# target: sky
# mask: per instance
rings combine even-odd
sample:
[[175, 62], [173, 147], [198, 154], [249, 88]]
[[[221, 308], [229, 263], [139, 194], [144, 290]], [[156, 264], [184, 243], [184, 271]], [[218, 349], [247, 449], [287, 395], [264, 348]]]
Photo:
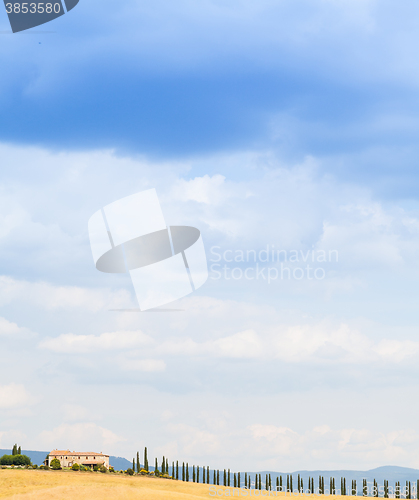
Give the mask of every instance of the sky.
[[[418, 3], [363, 0], [204, 0], [198, 1], [82, 0], [72, 11], [45, 26], [13, 35], [4, 8], [0, 13], [0, 449], [19, 443], [24, 449], [47, 450], [55, 448], [100, 451], [130, 459], [147, 445], [150, 455], [233, 471], [325, 469], [367, 469], [388, 464], [419, 468], [418, 379], [419, 176], [418, 171]], [[101, 207], [137, 192], [155, 188], [168, 225], [189, 225], [200, 228], [208, 259], [209, 279], [199, 290], [173, 304], [177, 312], [139, 313], [111, 311], [137, 307], [129, 275], [104, 274], [95, 269], [89, 242], [87, 220]]]

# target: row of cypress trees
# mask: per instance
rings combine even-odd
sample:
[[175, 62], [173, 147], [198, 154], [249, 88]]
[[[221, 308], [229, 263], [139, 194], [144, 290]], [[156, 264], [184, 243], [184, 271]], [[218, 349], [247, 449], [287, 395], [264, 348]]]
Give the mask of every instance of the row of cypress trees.
[[[190, 468], [188, 463], [183, 462], [180, 469], [179, 461], [173, 461], [170, 468], [168, 459], [163, 456], [160, 467], [155, 457], [154, 475], [160, 475], [187, 482], [220, 485], [227, 487], [243, 488], [261, 490], [294, 491], [292, 474], [286, 475], [286, 490], [282, 475], [276, 477], [276, 483], [272, 488], [272, 481], [271, 474], [266, 474], [263, 482], [260, 474], [255, 474], [253, 482], [250, 473], [231, 473], [230, 469], [224, 469], [220, 475], [220, 470], [213, 470], [211, 475], [209, 466], [192, 466], [192, 477], [190, 477]], [[324, 476], [319, 476], [316, 490], [313, 477], [309, 477], [306, 490], [302, 479], [298, 473], [297, 482], [297, 491], [301, 493], [305, 492], [321, 494], [326, 494]], [[334, 494], [357, 496], [357, 481], [352, 479], [350, 491], [346, 486], [346, 478], [340, 477], [340, 490], [336, 489], [335, 478], [330, 477], [328, 494]], [[412, 496], [413, 489], [410, 481], [406, 481], [406, 487], [402, 490], [399, 482], [395, 482], [394, 495], [396, 499], [404, 498], [411, 499], [415, 498], [419, 500], [419, 479], [416, 485], [415, 495]], [[149, 467], [147, 447], [145, 447], [143, 469], [141, 468], [139, 451], [133, 462], [133, 470], [138, 473], [142, 470], [149, 472]], [[384, 480], [382, 493], [385, 498], [389, 498], [389, 480]], [[377, 482], [374, 478], [372, 496], [377, 498], [380, 492]], [[363, 478], [362, 496], [368, 496], [368, 489], [367, 480]], [[210, 475], [212, 480], [210, 484]]]

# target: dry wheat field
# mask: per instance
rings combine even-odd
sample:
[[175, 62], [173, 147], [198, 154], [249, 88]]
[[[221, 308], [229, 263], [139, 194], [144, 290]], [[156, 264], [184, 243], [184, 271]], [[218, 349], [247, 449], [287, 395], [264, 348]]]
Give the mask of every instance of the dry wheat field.
[[[14, 500], [132, 500], [187, 500], [219, 498], [277, 498], [281, 497], [292, 498], [296, 497], [274, 492], [252, 490], [248, 492], [234, 488], [216, 487], [216, 491], [208, 485], [139, 476], [130, 476], [115, 474], [87, 473], [83, 472], [5, 469], [0, 471], [0, 498], [10, 498]], [[327, 500], [341, 500], [341, 496], [329, 495]], [[312, 500], [319, 499], [317, 495], [302, 495], [298, 497], [312, 497]]]

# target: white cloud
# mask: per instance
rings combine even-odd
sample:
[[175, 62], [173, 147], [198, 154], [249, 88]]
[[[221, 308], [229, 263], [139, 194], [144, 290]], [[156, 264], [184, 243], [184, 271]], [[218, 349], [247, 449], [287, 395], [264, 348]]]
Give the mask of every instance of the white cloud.
[[31, 403], [33, 399], [22, 384], [10, 383], [12, 384], [0, 386], [0, 409], [7, 409], [20, 408], [26, 406]]
[[24, 327], [20, 327], [15, 323], [11, 322], [4, 318], [0, 316], [0, 336], [15, 336], [20, 335], [30, 336], [34, 335], [30, 330]]
[[54, 352], [65, 353], [86, 353], [111, 350], [124, 350], [146, 345], [151, 343], [152, 339], [140, 331], [120, 331], [122, 332], [103, 333], [99, 335], [89, 335], [63, 334], [55, 338], [48, 338], [42, 341], [38, 346], [42, 349], [46, 349]]
[[121, 436], [119, 436], [110, 430], [90, 422], [87, 423], [78, 423], [72, 424], [64, 423], [50, 430], [42, 431], [35, 440], [39, 445], [39, 449], [44, 449], [48, 447], [52, 449], [67, 449], [81, 451], [90, 451], [105, 452], [108, 448], [127, 440]]
[[128, 371], [151, 372], [160, 372], [166, 370], [166, 365], [164, 360], [158, 359], [134, 359], [125, 357], [119, 359], [119, 364], [123, 371]]

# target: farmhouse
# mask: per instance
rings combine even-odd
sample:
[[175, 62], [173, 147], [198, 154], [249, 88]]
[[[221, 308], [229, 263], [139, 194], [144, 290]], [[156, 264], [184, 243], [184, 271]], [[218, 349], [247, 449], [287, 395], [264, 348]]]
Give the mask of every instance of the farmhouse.
[[52, 459], [57, 459], [61, 462], [61, 467], [71, 467], [77, 463], [77, 464], [91, 467], [96, 465], [100, 466], [103, 465], [107, 468], [109, 468], [109, 456], [102, 453], [86, 452], [78, 452], [67, 450], [57, 450], [55, 449], [49, 453], [48, 461], [47, 465], [50, 466]]

